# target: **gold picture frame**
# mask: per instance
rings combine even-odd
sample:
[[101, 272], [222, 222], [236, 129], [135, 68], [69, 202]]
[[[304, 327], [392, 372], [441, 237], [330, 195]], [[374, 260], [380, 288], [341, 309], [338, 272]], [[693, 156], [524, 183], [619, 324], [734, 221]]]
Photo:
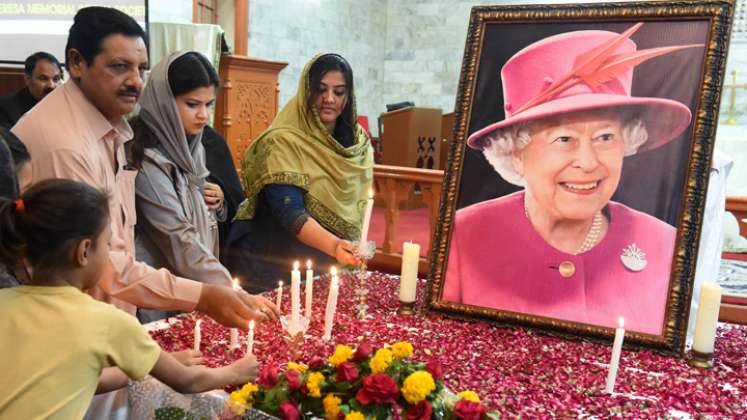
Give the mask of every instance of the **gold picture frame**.
[[[654, 334], [627, 330], [625, 344], [632, 347], [655, 349], [664, 353], [682, 356], [684, 351], [688, 315], [710, 166], [734, 6], [733, 1], [708, 0], [704, 1], [678, 1], [583, 4], [498, 6], [475, 6], [471, 13], [456, 102], [453, 141], [450, 145], [438, 222], [432, 243], [432, 258], [426, 302], [429, 310], [452, 316], [526, 327], [566, 337], [608, 342], [615, 333], [611, 325], [588, 324], [561, 318], [546, 317], [535, 313], [515, 312], [443, 299], [444, 285], [456, 212], [473, 186], [484, 179], [465, 165], [465, 154], [468, 162], [475, 162], [474, 153], [466, 144], [468, 136], [504, 115], [503, 110], [482, 112], [488, 102], [502, 109], [502, 97], [491, 103], [501, 93], [500, 89], [483, 94], [485, 86], [492, 85], [504, 62], [492, 57], [502, 54], [507, 57], [536, 41], [535, 32], [547, 25], [548, 32], [558, 34], [586, 28], [611, 30], [618, 33], [639, 22], [651, 28], [663, 30], [669, 25], [692, 24], [704, 29], [700, 35], [702, 65], [694, 70], [699, 78], [696, 90], [692, 91], [691, 122], [685, 133], [690, 133], [683, 148], [681, 179], [674, 180], [669, 205], [659, 205], [660, 211], [666, 212], [676, 231], [661, 334]], [[512, 44], [504, 52], [496, 53], [496, 45]], [[482, 121], [479, 126], [469, 127], [476, 121]]]

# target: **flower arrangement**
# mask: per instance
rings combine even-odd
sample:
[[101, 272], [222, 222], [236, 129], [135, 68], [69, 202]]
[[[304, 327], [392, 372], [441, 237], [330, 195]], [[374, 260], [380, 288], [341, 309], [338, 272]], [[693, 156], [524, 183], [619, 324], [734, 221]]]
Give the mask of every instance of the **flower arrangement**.
[[316, 417], [331, 420], [354, 420], [400, 418], [411, 420], [442, 419], [447, 420], [484, 420], [489, 414], [474, 391], [463, 391], [456, 395], [448, 391], [440, 380], [443, 374], [442, 366], [436, 361], [419, 362], [411, 361], [413, 346], [407, 342], [399, 342], [374, 350], [370, 344], [363, 342], [354, 350], [348, 346], [338, 344], [333, 354], [326, 359], [316, 358], [307, 365], [290, 361], [282, 370], [275, 366], [266, 366], [260, 373], [255, 383], [250, 383], [231, 393], [226, 406], [238, 417], [249, 418], [251, 408], [288, 420]]

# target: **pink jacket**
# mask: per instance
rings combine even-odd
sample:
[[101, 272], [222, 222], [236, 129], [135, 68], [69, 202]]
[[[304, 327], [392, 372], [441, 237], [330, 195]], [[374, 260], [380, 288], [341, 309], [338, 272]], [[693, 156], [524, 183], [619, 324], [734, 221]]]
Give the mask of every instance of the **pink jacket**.
[[[524, 215], [524, 191], [462, 208], [457, 212], [450, 245], [442, 300], [600, 326], [616, 327], [620, 316], [625, 317], [625, 329], [660, 336], [663, 327], [676, 232], [675, 228], [653, 217], [614, 202], [608, 204], [610, 220], [609, 230], [600, 243], [584, 254], [572, 255], [553, 248], [541, 238]], [[645, 253], [646, 267], [637, 273], [627, 268], [620, 259], [623, 249], [633, 244]], [[575, 274], [567, 278], [561, 276], [557, 267], [566, 260], [575, 264]]]

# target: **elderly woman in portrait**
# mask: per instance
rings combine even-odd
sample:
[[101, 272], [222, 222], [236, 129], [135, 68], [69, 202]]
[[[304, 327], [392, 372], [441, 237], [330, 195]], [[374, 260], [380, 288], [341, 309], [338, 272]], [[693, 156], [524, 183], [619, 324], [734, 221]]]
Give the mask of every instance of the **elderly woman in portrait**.
[[312, 260], [317, 270], [328, 270], [331, 264], [348, 265], [358, 263], [352, 241], [360, 238], [363, 213], [373, 174], [373, 151], [369, 138], [357, 121], [352, 69], [344, 58], [336, 54], [324, 54], [313, 58], [302, 70], [297, 93], [285, 106], [268, 129], [255, 139], [245, 153], [242, 164], [242, 179], [246, 198], [237, 211], [226, 248], [226, 263], [233, 273], [242, 279], [247, 290], [257, 292], [276, 287], [279, 279], [287, 278], [294, 261]]
[[620, 180], [624, 157], [646, 152], [674, 140], [690, 125], [690, 109], [676, 101], [658, 98], [634, 97], [630, 94], [634, 66], [646, 60], [690, 45], [639, 51], [629, 37], [640, 25], [636, 25], [621, 34], [604, 31], [577, 31], [549, 37], [527, 47], [512, 57], [502, 69], [506, 118], [470, 135], [468, 146], [480, 151], [503, 179], [525, 190], [457, 210], [450, 244], [443, 296], [443, 300], [612, 328], [623, 315], [627, 329], [659, 335], [663, 326], [676, 229], [667, 223], [611, 200]]

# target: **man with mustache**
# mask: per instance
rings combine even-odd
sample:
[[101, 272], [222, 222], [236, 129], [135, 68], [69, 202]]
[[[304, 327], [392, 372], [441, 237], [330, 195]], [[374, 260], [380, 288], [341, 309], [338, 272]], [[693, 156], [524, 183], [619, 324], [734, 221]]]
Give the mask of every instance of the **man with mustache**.
[[63, 76], [61, 64], [53, 55], [45, 52], [36, 52], [28, 57], [25, 61], [25, 72], [24, 77], [25, 87], [14, 93], [0, 98], [0, 126], [10, 129], [20, 118], [42, 99], [62, 83]]
[[[144, 84], [143, 74], [148, 65], [146, 35], [134, 19], [116, 9], [100, 7], [87, 7], [78, 12], [70, 29], [66, 50], [66, 62], [71, 78], [26, 115], [12, 130], [26, 145], [32, 158], [32, 184], [51, 177], [82, 181], [109, 192], [112, 236], [109, 267], [96, 289], [89, 291], [94, 297], [111, 303], [132, 314], [138, 308], [203, 312], [224, 325], [246, 329], [250, 318], [260, 321], [277, 318], [277, 309], [267, 299], [235, 291], [228, 285], [206, 284], [178, 277], [163, 269], [158, 270], [135, 260], [134, 228], [136, 221], [134, 180], [138, 172], [128, 167], [123, 145], [134, 136], [124, 116], [133, 111]], [[22, 191], [29, 185], [21, 185]]]

